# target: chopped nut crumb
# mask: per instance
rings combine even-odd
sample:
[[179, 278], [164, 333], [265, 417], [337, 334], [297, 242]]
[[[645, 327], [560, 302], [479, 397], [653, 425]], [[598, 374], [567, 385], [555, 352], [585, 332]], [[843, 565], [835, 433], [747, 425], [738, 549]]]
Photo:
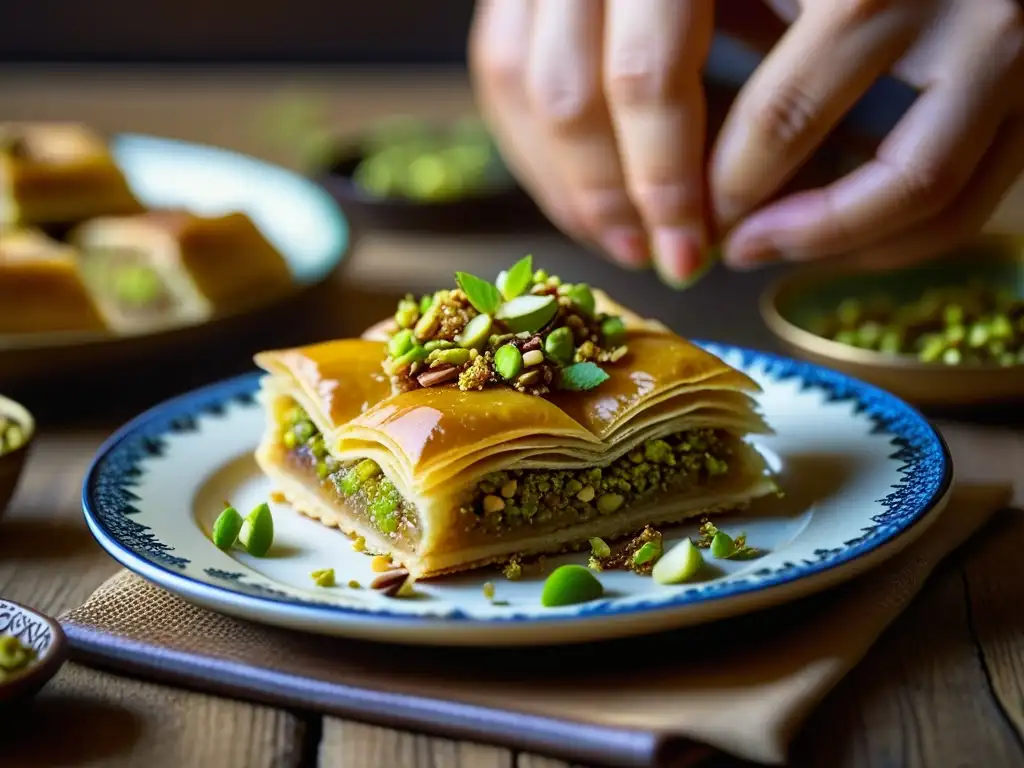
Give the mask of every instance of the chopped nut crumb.
[[484, 596], [489, 600], [493, 600], [495, 593], [495, 585], [491, 582], [484, 583], [482, 588]]
[[348, 587], [354, 589], [361, 589], [361, 585], [359, 581], [355, 580], [348, 580]]
[[374, 572], [381, 573], [392, 569], [393, 565], [390, 557], [386, 555], [376, 555], [371, 561], [371, 567]]
[[520, 556], [513, 556], [506, 565], [502, 572], [505, 578], [511, 581], [516, 581], [520, 579], [522, 574], [522, 568]]
[[364, 552], [366, 548], [365, 544], [365, 538], [361, 536], [357, 536], [352, 544], [352, 550], [359, 552]]
[[270, 501], [277, 503], [285, 503], [287, 499], [283, 492], [279, 490], [273, 490], [269, 495]]

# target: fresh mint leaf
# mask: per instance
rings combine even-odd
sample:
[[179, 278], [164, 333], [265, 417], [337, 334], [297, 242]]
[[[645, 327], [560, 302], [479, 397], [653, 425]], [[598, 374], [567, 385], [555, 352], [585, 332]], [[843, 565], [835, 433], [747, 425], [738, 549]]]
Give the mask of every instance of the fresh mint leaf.
[[608, 374], [603, 371], [599, 366], [592, 362], [587, 361], [567, 366], [561, 370], [561, 388], [570, 391], [584, 391], [592, 389], [598, 386], [609, 378]]
[[508, 270], [500, 273], [496, 282], [497, 287], [505, 300], [511, 300], [523, 294], [531, 284], [533, 276], [532, 253], [520, 260]]
[[501, 304], [501, 295], [498, 290], [493, 284], [466, 272], [456, 272], [456, 279], [460, 288], [464, 291], [470, 303], [479, 312], [493, 315]]

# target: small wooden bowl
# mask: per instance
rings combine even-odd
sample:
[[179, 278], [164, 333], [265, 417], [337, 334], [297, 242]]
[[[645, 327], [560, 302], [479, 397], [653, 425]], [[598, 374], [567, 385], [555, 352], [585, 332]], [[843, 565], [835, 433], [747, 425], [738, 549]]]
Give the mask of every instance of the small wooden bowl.
[[17, 449], [9, 453], [0, 454], [0, 517], [2, 517], [16, 488], [28, 454], [35, 432], [35, 422], [30, 412], [17, 402], [4, 397], [0, 395], [0, 415], [6, 416], [21, 426], [25, 434], [25, 442]]
[[435, 201], [422, 201], [399, 197], [383, 197], [375, 195], [362, 187], [354, 179], [355, 170], [365, 157], [364, 136], [355, 136], [341, 142], [330, 152], [328, 160], [309, 175], [331, 194], [356, 226], [368, 231], [400, 231], [430, 233], [481, 233], [552, 230], [553, 226], [523, 189], [511, 178], [486, 190], [458, 198]]
[[0, 681], [0, 710], [7, 709], [33, 696], [55, 675], [67, 658], [69, 649], [65, 634], [58, 622], [30, 608], [4, 599], [0, 599], [0, 635], [14, 635], [25, 645], [34, 648], [38, 656], [23, 669]]
[[960, 408], [1024, 402], [1024, 365], [1004, 366], [977, 363], [954, 366], [924, 363], [909, 355], [895, 355], [854, 347], [816, 334], [809, 329], [813, 314], [834, 308], [844, 298], [885, 293], [900, 297], [926, 286], [979, 277], [1013, 282], [1019, 295], [1024, 295], [1024, 241], [1020, 238], [1004, 236], [983, 236], [970, 246], [923, 265], [881, 273], [864, 271], [846, 264], [824, 264], [793, 271], [768, 288], [760, 299], [762, 320], [792, 355], [838, 370], [881, 387], [922, 408]]

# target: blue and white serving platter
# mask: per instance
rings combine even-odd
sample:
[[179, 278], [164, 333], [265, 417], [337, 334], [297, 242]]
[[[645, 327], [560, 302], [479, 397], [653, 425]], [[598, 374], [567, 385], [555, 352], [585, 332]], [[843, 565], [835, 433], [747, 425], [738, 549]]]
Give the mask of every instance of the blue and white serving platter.
[[[743, 513], [716, 517], [717, 527], [734, 534], [745, 532], [749, 544], [765, 552], [759, 559], [736, 561], [705, 559], [715, 567], [702, 582], [667, 587], [630, 572], [601, 572], [605, 598], [577, 606], [545, 609], [539, 599], [544, 576], [559, 563], [587, 561], [585, 554], [549, 558], [541, 572], [508, 582], [496, 568], [416, 584], [416, 599], [389, 598], [364, 587], [374, 579], [369, 557], [354, 551], [347, 537], [295, 513], [287, 505], [271, 503], [276, 527], [275, 545], [266, 559], [216, 549], [207, 535], [226, 498], [244, 513], [269, 497], [272, 487], [251, 458], [264, 426], [264, 412], [254, 399], [259, 373], [214, 384], [165, 403], [129, 422], [103, 446], [87, 474], [82, 493], [89, 528], [108, 553], [132, 571], [197, 605], [252, 621], [323, 634], [399, 643], [453, 645], [534, 645], [593, 641], [699, 624], [780, 604], [842, 583], [885, 561], [922, 535], [947, 502], [952, 476], [951, 456], [939, 435], [918, 412], [892, 395], [838, 373], [809, 364], [741, 348], [705, 343], [706, 348], [752, 376], [763, 388], [759, 406], [777, 434], [754, 439], [777, 473], [786, 496], [764, 499]], [[310, 572], [334, 567], [340, 587], [320, 588], [311, 583]], [[696, 532], [697, 522], [665, 531], [667, 545]], [[486, 581], [496, 585], [495, 605], [482, 594]], [[348, 580], [360, 581], [362, 589], [346, 587]]]

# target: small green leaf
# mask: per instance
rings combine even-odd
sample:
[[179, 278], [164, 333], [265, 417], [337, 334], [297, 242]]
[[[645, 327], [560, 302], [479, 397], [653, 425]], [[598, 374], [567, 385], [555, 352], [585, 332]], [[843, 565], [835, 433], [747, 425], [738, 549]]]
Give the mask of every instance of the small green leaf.
[[497, 286], [505, 300], [510, 300], [520, 295], [530, 287], [533, 278], [532, 253], [521, 259], [510, 269], [499, 274], [497, 282]]
[[561, 370], [561, 388], [570, 391], [584, 391], [595, 388], [610, 377], [599, 366], [592, 362], [587, 361], [571, 365]]
[[464, 272], [456, 272], [456, 279], [460, 287], [465, 293], [472, 306], [481, 313], [494, 314], [502, 303], [501, 295], [494, 285], [471, 274]]

